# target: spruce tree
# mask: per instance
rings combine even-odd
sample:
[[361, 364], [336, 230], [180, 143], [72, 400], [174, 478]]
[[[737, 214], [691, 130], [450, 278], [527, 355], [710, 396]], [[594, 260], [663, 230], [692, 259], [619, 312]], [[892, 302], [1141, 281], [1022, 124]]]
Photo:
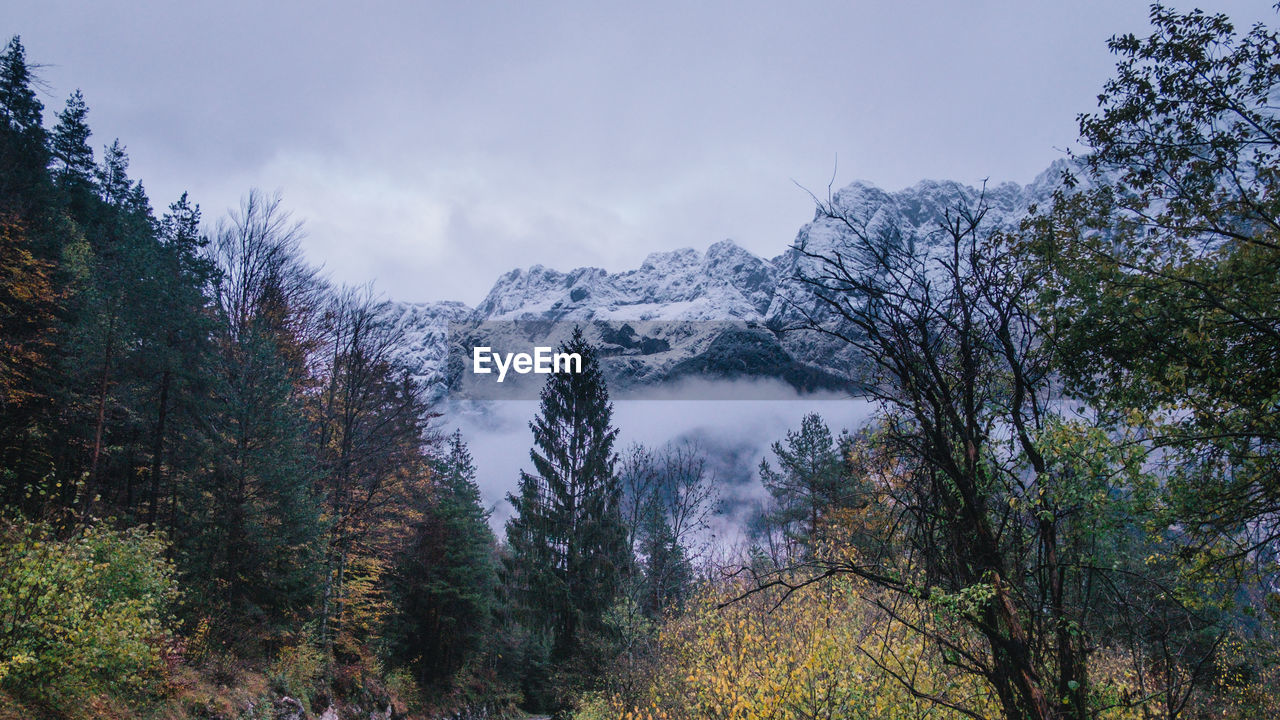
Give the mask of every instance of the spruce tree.
[[73, 477], [87, 470], [79, 501], [81, 515], [116, 513], [122, 509], [130, 517], [143, 493], [136, 455], [141, 429], [139, 411], [151, 380], [152, 349], [157, 345], [154, 335], [159, 325], [154, 316], [168, 309], [162, 295], [158, 270], [161, 247], [145, 192], [127, 176], [128, 158], [118, 141], [109, 148], [99, 172], [101, 198], [84, 203], [79, 223], [85, 232], [87, 265], [92, 269], [77, 290], [64, 365], [68, 381], [63, 403], [77, 418], [67, 424], [67, 447], [81, 446], [79, 452], [65, 456], [59, 465]]
[[761, 461], [759, 472], [762, 483], [774, 498], [774, 508], [766, 519], [769, 525], [783, 531], [789, 544], [795, 543], [807, 551], [812, 549], [821, 534], [822, 523], [831, 510], [837, 509], [848, 502], [846, 485], [850, 481], [843, 473], [838, 450], [827, 425], [816, 412], [804, 416], [799, 431], [788, 431], [784, 442], [775, 442], [771, 448], [778, 461], [778, 469], [774, 469], [766, 458]]
[[643, 517], [639, 532], [640, 552], [643, 556], [643, 578], [641, 608], [649, 618], [660, 619], [665, 611], [682, 603], [687, 595], [693, 580], [692, 567], [667, 517], [666, 509], [656, 497], [649, 500], [642, 513]]
[[412, 667], [418, 680], [425, 686], [438, 687], [449, 681], [484, 649], [484, 643], [489, 638], [497, 590], [497, 570], [494, 550], [495, 542], [476, 482], [474, 461], [459, 431], [450, 436], [447, 454], [435, 462], [429, 500], [421, 521], [413, 525], [411, 542], [399, 558], [390, 585], [397, 612], [388, 625], [393, 658]]
[[156, 276], [159, 301], [144, 309], [146, 321], [151, 328], [140, 365], [151, 382], [149, 410], [149, 490], [146, 494], [146, 521], [153, 526], [160, 522], [160, 505], [168, 499], [170, 526], [174, 515], [176, 490], [168, 480], [176, 473], [194, 470], [197, 443], [203, 418], [207, 417], [209, 388], [207, 376], [212, 363], [212, 336], [215, 328], [206, 291], [218, 271], [204, 252], [209, 240], [200, 231], [201, 211], [184, 192], [159, 222]]
[[41, 115], [43, 108], [32, 87], [33, 79], [30, 66], [27, 64], [24, 47], [19, 36], [13, 36], [7, 46], [4, 53], [0, 55], [0, 116], [10, 127], [23, 132], [42, 132]]
[[612, 408], [605, 382], [591, 347], [578, 328], [558, 351], [582, 356], [581, 372], [552, 373], [541, 394], [539, 414], [531, 424], [536, 446], [531, 451], [534, 473], [522, 472], [518, 494], [507, 496], [517, 512], [505, 527], [512, 558], [510, 572], [515, 592], [532, 630], [541, 632], [549, 646], [551, 665], [571, 676], [569, 681], [589, 682], [599, 671], [600, 657], [584, 651], [605, 634], [604, 615], [618, 597], [623, 573], [630, 561], [620, 509], [621, 485], [614, 473], [616, 429], [612, 425]]
[[[26, 428], [31, 427], [50, 393], [49, 373], [57, 337], [63, 293], [57, 269], [61, 253], [61, 233], [51, 232], [50, 220], [57, 217], [47, 176], [43, 132], [40, 121], [42, 107], [32, 87], [34, 80], [19, 38], [14, 36], [0, 55], [0, 462], [9, 474], [36, 457], [29, 439], [20, 439]], [[15, 482], [6, 494], [10, 498], [26, 494]], [[48, 474], [48, 467], [39, 467], [35, 473]], [[18, 458], [6, 451], [18, 448]]]
[[96, 168], [92, 150], [88, 143], [91, 131], [86, 121], [88, 110], [80, 91], [76, 90], [67, 100], [65, 108], [58, 116], [58, 122], [54, 129], [51, 144], [55, 175], [62, 184], [87, 187], [92, 184]]
[[0, 169], [0, 211], [30, 225], [47, 201], [47, 174], [48, 156], [45, 131], [41, 123], [43, 107], [33, 88], [35, 79], [26, 60], [25, 50], [18, 36], [13, 36], [0, 57]]
[[110, 145], [104, 147], [104, 156], [102, 164], [97, 173], [98, 185], [102, 200], [113, 206], [128, 206], [132, 197], [133, 184], [128, 177], [129, 160], [124, 146], [117, 139]]

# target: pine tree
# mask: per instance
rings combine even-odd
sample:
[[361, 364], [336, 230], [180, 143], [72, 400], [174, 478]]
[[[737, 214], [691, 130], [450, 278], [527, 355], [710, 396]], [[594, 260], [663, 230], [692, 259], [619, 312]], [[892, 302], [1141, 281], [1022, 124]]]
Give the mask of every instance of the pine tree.
[[628, 533], [628, 541], [637, 562], [627, 580], [629, 598], [650, 618], [657, 619], [670, 607], [680, 605], [690, 590], [693, 578], [690, 554], [699, 534], [708, 528], [708, 520], [717, 502], [715, 484], [702, 449], [696, 442], [684, 440], [670, 443], [656, 451], [636, 444], [628, 449], [620, 465], [619, 475], [623, 490], [623, 517]]
[[58, 116], [59, 120], [54, 129], [51, 145], [52, 153], [55, 164], [55, 176], [62, 184], [89, 187], [94, 179], [96, 167], [92, 150], [88, 143], [91, 131], [86, 121], [88, 110], [80, 91], [76, 90], [67, 100], [65, 108]]
[[139, 433], [144, 433], [140, 418], [147, 388], [151, 383], [153, 351], [159, 343], [154, 335], [161, 325], [155, 317], [167, 311], [159, 271], [162, 248], [144, 190], [128, 178], [128, 158], [118, 141], [109, 147], [98, 172], [100, 199], [84, 198], [81, 221], [91, 253], [88, 273], [77, 294], [65, 368], [68, 377], [66, 403], [81, 418], [68, 424], [69, 446], [81, 446], [79, 457], [68, 456], [62, 467], [74, 477], [87, 470], [79, 504], [82, 516], [121, 509], [130, 517], [143, 494], [137, 457]]
[[692, 584], [692, 567], [667, 517], [666, 510], [658, 498], [651, 498], [645, 507], [639, 533], [640, 552], [643, 557], [643, 594], [641, 598], [641, 608], [648, 617], [659, 619], [668, 608], [680, 605], [685, 598]]
[[42, 138], [42, 117], [43, 105], [36, 96], [32, 87], [33, 77], [25, 56], [25, 50], [19, 36], [13, 36], [0, 58], [0, 118], [11, 128], [24, 133], [36, 133]]
[[839, 455], [829, 429], [819, 414], [811, 413], [804, 417], [799, 431], [788, 431], [785, 442], [776, 442], [771, 446], [779, 467], [775, 470], [765, 458], [761, 462], [759, 473], [763, 484], [773, 497], [775, 505], [767, 520], [769, 525], [781, 529], [789, 541], [810, 551], [820, 536], [822, 523], [829, 512], [848, 502], [844, 491], [847, 478], [843, 475]]
[[43, 106], [33, 90], [34, 77], [26, 60], [25, 50], [18, 36], [13, 36], [0, 57], [0, 214], [16, 216], [16, 220], [30, 226], [36, 218], [38, 208], [47, 201], [47, 153], [45, 132], [41, 122]]
[[439, 686], [449, 681], [484, 649], [484, 642], [488, 639], [496, 603], [497, 575], [493, 536], [475, 479], [476, 472], [472, 457], [459, 431], [450, 436], [447, 454], [436, 462], [428, 504], [421, 521], [414, 525], [411, 541], [398, 560], [390, 585], [397, 611], [388, 629], [396, 659], [412, 667], [419, 681], [426, 686]]
[[[158, 525], [161, 502], [169, 500], [169, 525], [173, 520], [175, 491], [167, 481], [177, 466], [193, 466], [201, 420], [207, 410], [205, 399], [209, 390], [206, 373], [211, 364], [212, 348], [209, 338], [214, 330], [206, 292], [218, 270], [202, 252], [209, 242], [200, 230], [200, 207], [191, 203], [185, 191], [159, 222], [158, 233], [160, 245], [155, 272], [160, 301], [144, 309], [151, 331], [142, 363], [145, 377], [153, 379], [151, 415], [149, 483], [146, 518], [149, 525]], [[185, 447], [177, 446], [185, 439]]]
[[133, 186], [127, 175], [129, 160], [124, 146], [116, 139], [110, 146], [105, 146], [102, 165], [97, 171], [99, 191], [103, 200], [112, 206], [128, 206], [132, 197]]
[[603, 618], [619, 594], [623, 572], [630, 560], [620, 510], [620, 484], [614, 473], [616, 428], [612, 427], [612, 408], [604, 380], [593, 351], [577, 328], [572, 337], [558, 352], [578, 353], [582, 359], [581, 373], [553, 373], [542, 390], [539, 414], [531, 424], [536, 447], [530, 451], [535, 473], [522, 472], [518, 494], [508, 496], [517, 513], [507, 524], [506, 533], [512, 556], [511, 577], [528, 622], [547, 636], [552, 664], [588, 683], [599, 670], [600, 656], [588, 657], [583, 648], [606, 633]]

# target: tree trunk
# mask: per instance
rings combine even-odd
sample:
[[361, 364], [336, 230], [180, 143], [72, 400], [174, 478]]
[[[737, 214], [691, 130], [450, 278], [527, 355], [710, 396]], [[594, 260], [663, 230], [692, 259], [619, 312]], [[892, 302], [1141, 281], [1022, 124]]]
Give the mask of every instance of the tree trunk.
[[157, 521], [161, 481], [162, 463], [166, 426], [168, 396], [171, 379], [171, 374], [167, 369], [162, 375], [160, 391], [158, 415], [153, 445], [153, 454], [151, 467], [150, 490], [150, 500], [147, 520], [147, 524], [154, 529]]
[[98, 471], [101, 453], [103, 432], [105, 423], [105, 412], [109, 382], [109, 374], [113, 348], [115, 319], [113, 315], [108, 327], [104, 358], [100, 377], [98, 402], [94, 442], [89, 473], [87, 478], [85, 502], [82, 511], [82, 520], [88, 521], [98, 490]]

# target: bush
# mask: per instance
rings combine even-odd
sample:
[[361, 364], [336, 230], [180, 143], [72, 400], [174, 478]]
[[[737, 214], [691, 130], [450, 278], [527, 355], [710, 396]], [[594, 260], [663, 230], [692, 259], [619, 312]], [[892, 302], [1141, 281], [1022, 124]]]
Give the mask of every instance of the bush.
[[918, 689], [929, 694], [952, 695], [982, 709], [985, 717], [994, 717], [999, 712], [980, 683], [955, 673], [920, 637], [875, 609], [873, 592], [848, 578], [806, 588], [784, 599], [782, 590], [762, 592], [721, 607], [749, 587], [736, 582], [708, 585], [692, 598], [684, 613], [667, 619], [659, 633], [656, 662], [639, 665], [637, 677], [611, 679], [614, 686], [625, 683], [639, 691], [631, 697], [614, 691], [584, 697], [573, 720], [628, 717], [638, 720], [714, 717], [730, 720], [797, 720], [820, 717], [858, 718], [864, 720], [956, 720], [964, 716], [916, 698], [878, 664], [909, 672]]
[[93, 696], [134, 697], [158, 692], [164, 685], [166, 649], [173, 646], [167, 610], [177, 593], [171, 564], [164, 559], [164, 542], [156, 535], [137, 528], [123, 532], [95, 526], [60, 540], [48, 525], [21, 521], [0, 521], [0, 687], [25, 702], [68, 714], [84, 706], [85, 699]]
[[267, 674], [273, 689], [280, 694], [295, 698], [309, 711], [313, 710], [312, 699], [324, 672], [324, 653], [306, 638], [300, 638], [295, 642], [287, 644], [278, 651], [274, 661], [268, 669]]

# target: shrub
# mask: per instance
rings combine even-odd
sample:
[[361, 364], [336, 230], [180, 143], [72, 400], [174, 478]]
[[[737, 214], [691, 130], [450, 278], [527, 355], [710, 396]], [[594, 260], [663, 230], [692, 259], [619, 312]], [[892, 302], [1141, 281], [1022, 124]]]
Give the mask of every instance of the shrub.
[[0, 687], [25, 702], [70, 714], [92, 696], [134, 697], [160, 691], [165, 677], [166, 648], [172, 647], [167, 609], [177, 594], [172, 565], [165, 558], [162, 538], [137, 528], [121, 532], [104, 527], [92, 527], [60, 540], [48, 525], [24, 521], [0, 520]]
[[784, 600], [782, 592], [763, 592], [721, 607], [748, 587], [737, 583], [710, 585], [694, 596], [683, 614], [667, 619], [659, 633], [657, 662], [644, 666], [630, 684], [641, 690], [637, 698], [609, 692], [584, 697], [574, 720], [627, 717], [637, 720], [670, 720], [707, 717], [741, 720], [835, 717], [874, 720], [954, 719], [962, 716], [913, 696], [885, 668], [912, 675], [917, 688], [930, 694], [949, 694], [967, 699], [995, 716], [996, 709], [979, 683], [955, 673], [914, 632], [875, 609], [873, 591], [844, 578], [797, 592]]
[[277, 653], [274, 661], [268, 669], [267, 674], [274, 690], [283, 695], [291, 696], [301, 702], [308, 711], [312, 710], [312, 700], [318, 684], [324, 672], [324, 653], [315, 645], [304, 637], [281, 648]]

